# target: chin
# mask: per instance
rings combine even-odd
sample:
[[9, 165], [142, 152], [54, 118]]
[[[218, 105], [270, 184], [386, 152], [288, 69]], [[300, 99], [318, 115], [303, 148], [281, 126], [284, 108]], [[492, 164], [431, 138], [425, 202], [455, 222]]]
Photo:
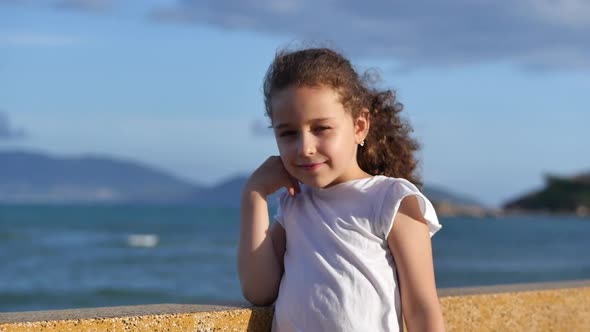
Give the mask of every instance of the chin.
[[313, 178], [305, 177], [297, 177], [298, 180], [304, 184], [309, 187], [318, 188], [323, 188], [327, 186], [329, 186], [332, 181], [324, 179]]

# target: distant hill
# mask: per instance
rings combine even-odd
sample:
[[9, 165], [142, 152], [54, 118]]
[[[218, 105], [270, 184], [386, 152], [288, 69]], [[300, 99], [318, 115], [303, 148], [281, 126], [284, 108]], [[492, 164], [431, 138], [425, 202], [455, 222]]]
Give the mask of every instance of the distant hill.
[[[237, 175], [213, 187], [207, 188], [203, 188], [195, 192], [187, 198], [187, 202], [201, 206], [238, 207], [240, 206], [241, 193], [248, 177], [244, 175]], [[436, 208], [441, 207], [444, 214], [463, 215], [484, 215], [489, 213], [488, 209], [474, 199], [465, 196], [450, 192], [438, 187], [432, 186], [425, 186], [424, 193], [433, 203]], [[278, 193], [275, 193], [267, 199], [269, 206], [276, 206]]]
[[484, 207], [484, 205], [475, 199], [464, 195], [455, 193], [439, 187], [429, 185], [425, 185], [423, 192], [431, 201], [440, 202], [447, 202], [455, 205]]
[[194, 191], [185, 197], [182, 202], [187, 204], [206, 207], [240, 207], [241, 193], [247, 180], [247, 176], [235, 176], [213, 186], [199, 189]]
[[57, 157], [42, 153], [17, 151], [0, 151], [0, 202], [51, 203], [104, 202], [166, 202], [175, 201], [200, 188], [193, 184], [175, 177], [165, 172], [140, 163], [97, 156], [63, 157]]
[[[9, 151], [0, 151], [0, 203], [129, 203], [152, 204], [173, 204], [207, 207], [239, 207], [242, 190], [247, 180], [247, 175], [235, 176], [209, 187], [194, 184], [188, 181], [182, 180], [162, 170], [137, 162], [97, 156], [59, 157], [37, 152]], [[479, 215], [486, 209], [473, 199], [452, 193], [440, 188], [427, 186], [424, 193], [444, 214], [458, 214]], [[268, 200], [270, 206], [276, 206], [278, 193], [274, 193]]]
[[509, 211], [539, 212], [562, 213], [574, 213], [580, 215], [590, 215], [590, 172], [586, 172], [581, 174], [569, 177], [562, 177], [551, 175], [545, 176], [545, 187], [540, 190], [531, 192], [508, 202], [504, 204], [504, 208]]
[[434, 186], [425, 185], [423, 192], [433, 204], [438, 214], [446, 216], [469, 216], [473, 217], [494, 216], [500, 214], [500, 211], [488, 208], [478, 201], [465, 195], [459, 194]]

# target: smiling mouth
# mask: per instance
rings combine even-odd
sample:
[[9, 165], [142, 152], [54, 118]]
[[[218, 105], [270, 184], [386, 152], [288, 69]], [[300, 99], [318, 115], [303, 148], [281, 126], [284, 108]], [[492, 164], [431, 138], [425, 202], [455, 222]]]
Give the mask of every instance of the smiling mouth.
[[320, 162], [322, 163], [314, 163], [298, 165], [298, 167], [302, 168], [304, 170], [308, 171], [312, 171], [317, 169], [322, 166], [325, 162]]

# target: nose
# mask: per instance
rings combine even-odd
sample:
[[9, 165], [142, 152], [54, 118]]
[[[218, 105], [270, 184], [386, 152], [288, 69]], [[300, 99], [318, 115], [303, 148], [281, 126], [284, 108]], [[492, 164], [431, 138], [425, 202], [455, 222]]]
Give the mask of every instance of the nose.
[[301, 133], [303, 134], [299, 135], [297, 147], [297, 151], [298, 155], [303, 156], [310, 156], [316, 153], [316, 144], [315, 139], [312, 134], [311, 136], [309, 133]]

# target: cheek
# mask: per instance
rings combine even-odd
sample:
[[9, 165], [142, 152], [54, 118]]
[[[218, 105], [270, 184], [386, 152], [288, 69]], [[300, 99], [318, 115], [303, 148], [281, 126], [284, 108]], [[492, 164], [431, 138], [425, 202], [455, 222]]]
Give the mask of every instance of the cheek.
[[292, 149], [291, 144], [288, 143], [288, 142], [276, 140], [279, 153], [282, 159], [288, 159], [291, 154]]
[[322, 145], [323, 150], [330, 153], [338, 156], [342, 156], [344, 158], [348, 158], [350, 154], [354, 152], [355, 147], [354, 140], [350, 135], [344, 135], [342, 134], [337, 136], [330, 139], [324, 141]]

